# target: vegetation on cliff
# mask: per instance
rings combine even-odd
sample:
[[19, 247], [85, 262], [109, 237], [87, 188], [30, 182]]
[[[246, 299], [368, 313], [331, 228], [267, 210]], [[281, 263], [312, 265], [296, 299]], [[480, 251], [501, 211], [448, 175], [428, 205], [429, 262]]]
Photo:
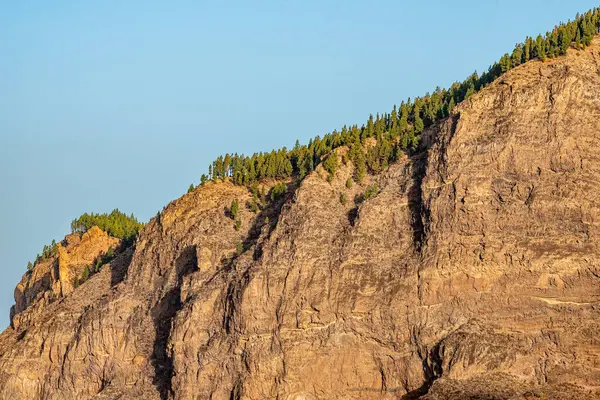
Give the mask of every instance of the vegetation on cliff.
[[[531, 60], [543, 60], [564, 55], [570, 47], [581, 49], [590, 45], [592, 38], [600, 29], [600, 8], [595, 8], [582, 15], [577, 15], [576, 19], [559, 25], [544, 35], [539, 35], [534, 39], [528, 36], [523, 43], [518, 43], [510, 54], [506, 53], [485, 72], [480, 75], [476, 72], [462, 82], [456, 82], [448, 89], [437, 88], [432, 93], [402, 102], [399, 107], [395, 106], [390, 113], [371, 115], [364, 125], [345, 126], [339, 131], [335, 130], [322, 138], [318, 136], [310, 140], [308, 145], [300, 145], [298, 141], [292, 150], [285, 148], [264, 153], [256, 153], [251, 156], [228, 154], [218, 157], [209, 167], [209, 176], [203, 174], [200, 181], [201, 185], [210, 180], [225, 179], [230, 177], [236, 185], [249, 185], [265, 179], [283, 179], [294, 176], [300, 179], [313, 170], [321, 162], [321, 158], [333, 149], [344, 145], [351, 147], [350, 157], [356, 167], [355, 179], [361, 181], [366, 172], [377, 173], [384, 169], [401, 154], [415, 149], [419, 142], [422, 131], [440, 120], [449, 116], [455, 106], [488, 85], [507, 71]], [[365, 143], [368, 138], [377, 138], [376, 145], [367, 149]], [[331, 165], [327, 165], [329, 171], [331, 175]]]
[[71, 228], [73, 232], [85, 232], [94, 226], [98, 227], [112, 236], [123, 240], [129, 242], [133, 241], [144, 224], [138, 221], [133, 214], [129, 216], [115, 209], [109, 214], [105, 213], [101, 214], [95, 213], [83, 213], [80, 217], [73, 220], [71, 224]]
[[37, 254], [35, 259], [33, 263], [28, 261], [27, 267], [27, 271], [31, 271], [37, 264], [48, 259], [53, 256], [57, 255], [57, 245], [54, 239], [50, 245], [44, 245], [41, 255]]

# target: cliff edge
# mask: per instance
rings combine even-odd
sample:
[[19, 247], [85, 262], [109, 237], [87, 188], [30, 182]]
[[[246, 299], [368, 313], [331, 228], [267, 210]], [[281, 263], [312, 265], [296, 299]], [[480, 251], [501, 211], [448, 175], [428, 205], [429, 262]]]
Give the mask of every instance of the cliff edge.
[[[363, 184], [345, 185], [355, 169], [339, 147], [340, 164], [331, 180], [320, 166], [297, 185], [289, 181], [286, 191], [258, 212], [242, 205], [236, 225], [226, 210], [234, 199], [244, 205], [253, 201], [248, 189], [226, 182], [208, 183], [172, 202], [142, 230], [135, 244], [76, 289], [61, 284], [62, 298], [47, 303], [25, 323], [16, 323], [0, 335], [0, 397], [8, 399], [340, 399], [600, 399], [600, 173], [600, 40], [596, 38], [590, 47], [547, 62], [532, 61], [514, 69], [455, 108], [451, 117], [425, 131], [420, 151], [405, 156], [378, 175], [368, 177]], [[44, 298], [29, 293], [27, 279], [18, 286], [14, 316], [25, 314]], [[42, 292], [58, 293], [54, 282], [64, 282], [58, 273]], [[43, 276], [53, 268], [39, 265], [32, 276]], [[107, 236], [99, 253], [112, 242]]]

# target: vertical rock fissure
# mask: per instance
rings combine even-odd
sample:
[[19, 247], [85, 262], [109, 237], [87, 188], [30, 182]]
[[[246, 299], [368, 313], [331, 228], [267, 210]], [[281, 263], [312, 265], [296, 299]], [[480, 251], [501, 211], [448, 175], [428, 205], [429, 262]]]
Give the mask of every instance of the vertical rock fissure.
[[196, 246], [187, 246], [175, 261], [176, 279], [175, 285], [169, 290], [152, 310], [152, 316], [154, 324], [155, 332], [154, 350], [152, 359], [152, 363], [154, 370], [154, 376], [153, 383], [159, 392], [162, 400], [168, 399], [173, 393], [171, 380], [173, 376], [173, 360], [171, 355], [168, 350], [168, 343], [174, 319], [183, 306], [181, 295], [181, 287], [185, 277], [198, 269], [198, 263], [196, 251]]
[[[424, 177], [426, 172], [428, 157], [428, 151], [426, 150], [413, 156], [411, 167], [411, 178], [412, 184], [408, 192], [408, 205], [411, 216], [412, 241], [413, 249], [419, 261], [422, 257], [423, 248], [426, 237], [426, 217], [428, 220], [428, 212], [425, 207], [423, 199], [423, 195], [422, 186]], [[421, 270], [422, 266], [420, 261], [416, 268], [417, 272], [417, 291], [419, 302], [422, 300]]]
[[443, 361], [445, 348], [441, 341], [437, 342], [431, 349], [421, 344], [420, 331], [418, 328], [413, 328], [412, 338], [411, 340], [416, 347], [418, 357], [421, 359], [424, 376], [424, 381], [422, 385], [416, 389], [408, 392], [402, 396], [401, 400], [416, 400], [426, 395], [436, 380], [442, 377], [444, 372], [443, 367]]
[[[412, 158], [411, 171], [412, 185], [409, 189], [408, 195], [411, 218], [411, 226], [413, 234], [413, 248], [420, 260], [417, 270], [417, 293], [420, 305], [422, 302], [422, 282], [423, 254], [428, 234], [430, 217], [430, 210], [424, 199], [423, 182], [426, 176], [432, 144], [437, 143], [437, 172], [442, 185], [447, 176], [447, 146], [454, 136], [457, 129], [459, 114], [455, 114], [445, 121], [444, 128], [439, 136], [434, 138], [428, 145], [423, 146], [420, 153], [415, 154]], [[418, 355], [422, 362], [424, 377], [424, 382], [422, 386], [408, 393], [401, 398], [405, 400], [417, 399], [428, 393], [434, 382], [443, 375], [443, 357], [444, 349], [439, 341], [430, 350], [421, 344], [420, 331], [414, 327], [412, 341], [416, 345]], [[444, 136], [444, 129], [448, 134]]]
[[422, 250], [425, 237], [425, 224], [426, 210], [424, 206], [423, 199], [422, 184], [426, 172], [428, 156], [428, 152], [424, 151], [413, 156], [411, 170], [412, 185], [409, 189], [408, 196], [408, 204], [411, 216], [411, 224], [413, 239], [413, 247], [416, 253], [420, 255]]

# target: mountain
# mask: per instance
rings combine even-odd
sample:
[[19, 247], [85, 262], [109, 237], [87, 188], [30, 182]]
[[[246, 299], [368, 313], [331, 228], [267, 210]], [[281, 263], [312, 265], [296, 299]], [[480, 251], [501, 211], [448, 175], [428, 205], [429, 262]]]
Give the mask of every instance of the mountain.
[[[584, 50], [570, 49], [564, 57], [529, 61], [510, 70], [451, 109], [450, 115], [426, 126], [416, 149], [400, 155], [385, 168], [354, 183], [355, 167], [348, 146], [340, 146], [303, 179], [263, 180], [254, 192], [226, 177], [207, 182], [166, 206], [163, 211], [145, 225], [131, 247], [97, 228], [74, 233], [57, 245], [57, 253], [34, 266], [17, 286], [11, 326], [0, 335], [0, 397], [4, 399], [268, 399], [297, 400], [334, 399], [600, 399], [600, 59], [600, 36]], [[97, 265], [86, 279], [78, 279], [93, 262]], [[365, 141], [366, 151], [377, 144], [375, 137]]]

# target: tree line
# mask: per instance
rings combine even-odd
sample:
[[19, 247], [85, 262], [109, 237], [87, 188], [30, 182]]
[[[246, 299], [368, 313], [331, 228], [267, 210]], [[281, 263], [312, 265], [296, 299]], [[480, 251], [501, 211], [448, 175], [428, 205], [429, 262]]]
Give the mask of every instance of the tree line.
[[101, 214], [95, 213], [85, 213], [72, 221], [71, 226], [72, 232], [85, 232], [94, 226], [97, 226], [111, 236], [118, 238], [127, 242], [132, 242], [144, 225], [135, 218], [133, 214], [127, 215], [115, 208], [110, 214], [105, 213]]
[[57, 254], [57, 245], [54, 239], [50, 245], [44, 245], [41, 255], [38, 253], [33, 263], [30, 260], [27, 265], [27, 271], [31, 271], [38, 263], [45, 261], [49, 259]]
[[[582, 15], [578, 14], [575, 20], [560, 24], [544, 36], [539, 35], [534, 39], [528, 36], [523, 43], [518, 43], [510, 54], [506, 53], [485, 72], [480, 75], [476, 72], [463, 81], [454, 83], [449, 89], [436, 88], [432, 93], [404, 101], [399, 106], [395, 105], [390, 113], [373, 115], [362, 125], [345, 126], [321, 137], [317, 136], [304, 146], [297, 141], [292, 149], [283, 148], [269, 152], [254, 153], [251, 157], [236, 153], [220, 156], [210, 164], [208, 174], [201, 175], [200, 186], [209, 181], [229, 178], [237, 185], [250, 185], [268, 179], [302, 178], [315, 169], [325, 155], [341, 145], [350, 147], [349, 156], [356, 168], [355, 179], [360, 182], [367, 173], [378, 173], [404, 153], [408, 153], [417, 149], [422, 131], [450, 115], [455, 106], [490, 84], [509, 70], [532, 60], [544, 60], [564, 55], [570, 47], [581, 49], [590, 45], [594, 35], [600, 31], [600, 8], [595, 8]], [[367, 145], [369, 138], [377, 139], [372, 146]], [[335, 163], [331, 161], [327, 167], [329, 174]], [[188, 191], [196, 189], [192, 183]]]
[[[72, 221], [71, 226], [72, 232], [85, 232], [94, 226], [98, 227], [112, 236], [122, 240], [125, 246], [132, 243], [144, 224], [138, 221], [133, 214], [127, 215], [121, 212], [116, 208], [110, 213], [105, 213], [101, 214], [95, 213], [85, 213]], [[27, 265], [27, 271], [31, 271], [39, 263], [57, 255], [58, 248], [54, 239], [50, 245], [45, 245], [41, 254], [37, 255], [33, 263], [30, 260]], [[95, 265], [89, 267], [89, 274], [96, 272], [102, 264], [109, 262], [113, 257], [113, 249], [111, 248], [107, 254], [97, 260]]]

